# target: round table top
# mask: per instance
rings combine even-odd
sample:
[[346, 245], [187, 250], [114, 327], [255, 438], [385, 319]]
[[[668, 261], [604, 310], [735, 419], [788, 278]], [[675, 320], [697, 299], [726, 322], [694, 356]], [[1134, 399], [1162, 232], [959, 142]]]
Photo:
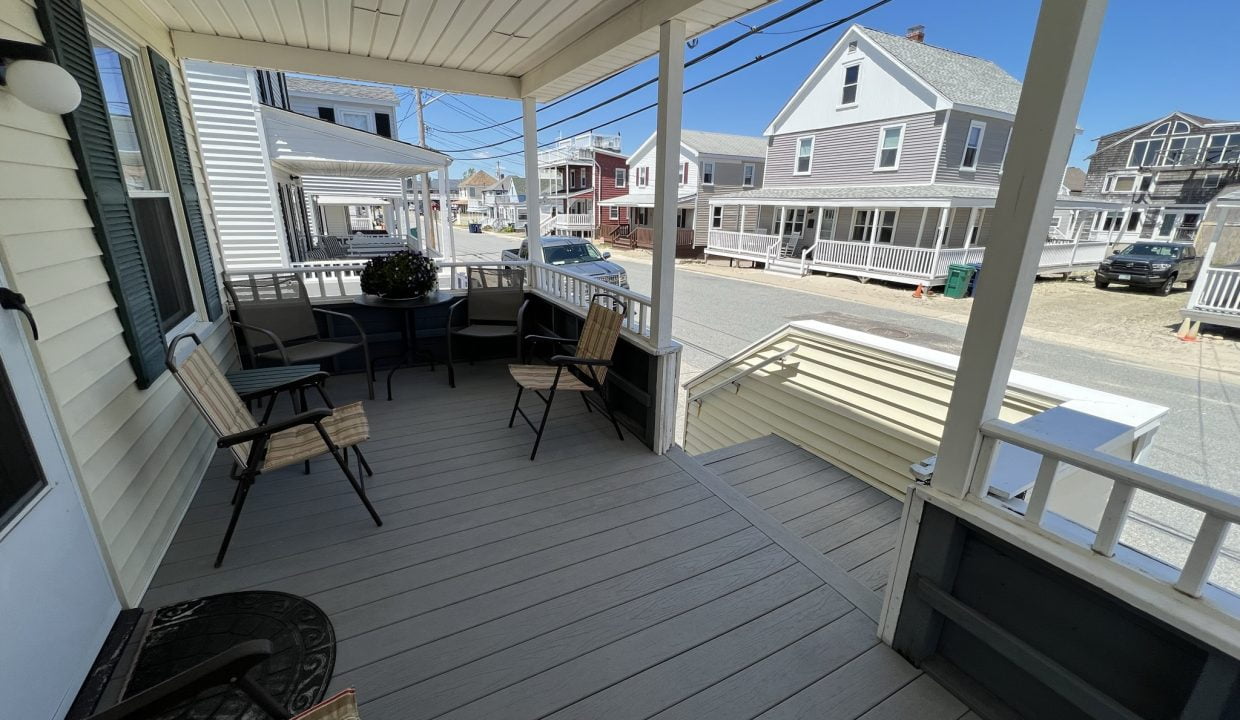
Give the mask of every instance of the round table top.
[[354, 303], [369, 307], [396, 309], [404, 310], [431, 307], [453, 301], [458, 297], [449, 292], [438, 289], [420, 298], [406, 299], [387, 299], [374, 295], [365, 294], [354, 298]]

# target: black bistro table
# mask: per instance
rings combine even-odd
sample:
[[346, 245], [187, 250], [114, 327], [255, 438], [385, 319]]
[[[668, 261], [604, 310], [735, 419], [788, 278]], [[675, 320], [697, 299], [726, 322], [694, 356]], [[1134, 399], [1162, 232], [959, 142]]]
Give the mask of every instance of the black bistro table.
[[[402, 313], [401, 333], [404, 349], [399, 363], [389, 370], [386, 383], [388, 400], [392, 401], [392, 377], [398, 369], [415, 366], [415, 358], [419, 352], [416, 328], [416, 313], [420, 310], [442, 307], [458, 299], [454, 294], [441, 290], [436, 290], [420, 298], [408, 299], [387, 299], [372, 295], [364, 295], [354, 298], [354, 303], [366, 307]], [[432, 371], [434, 370], [434, 357], [426, 351]]]

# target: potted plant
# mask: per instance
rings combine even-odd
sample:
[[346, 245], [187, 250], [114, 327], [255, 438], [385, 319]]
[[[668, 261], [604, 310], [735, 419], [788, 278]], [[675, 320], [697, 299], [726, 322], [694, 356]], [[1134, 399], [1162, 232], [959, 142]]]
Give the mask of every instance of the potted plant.
[[420, 252], [411, 250], [403, 250], [384, 257], [377, 257], [368, 261], [362, 269], [360, 277], [360, 285], [363, 292], [391, 300], [403, 300], [420, 298], [436, 290], [438, 282], [437, 268], [432, 259]]

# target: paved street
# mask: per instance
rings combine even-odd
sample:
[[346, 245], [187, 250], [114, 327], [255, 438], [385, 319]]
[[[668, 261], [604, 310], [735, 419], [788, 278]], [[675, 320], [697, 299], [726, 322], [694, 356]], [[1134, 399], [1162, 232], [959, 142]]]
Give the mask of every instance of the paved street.
[[[1144, 462], [1152, 467], [1235, 493], [1240, 492], [1240, 465], [1234, 462], [1240, 430], [1240, 385], [1203, 370], [1195, 375], [1169, 372], [1082, 349], [1024, 337], [1018, 350], [1017, 369], [1166, 406], [1171, 410]], [[792, 320], [814, 319], [957, 354], [966, 328], [962, 322], [941, 320], [790, 289], [703, 274], [680, 267], [676, 275], [674, 337], [684, 345], [682, 379], [689, 378]], [[1133, 510], [1138, 523], [1130, 523], [1125, 540], [1176, 563], [1182, 562], [1188, 551], [1185, 532], [1196, 529], [1201, 516], [1140, 493]], [[519, 245], [519, 236], [458, 235], [458, 256], [496, 257], [499, 249]], [[1214, 579], [1240, 589], [1240, 533], [1232, 533], [1225, 557], [1221, 559]], [[633, 291], [649, 293], [651, 267], [648, 260], [623, 259]], [[1216, 348], [1202, 344], [1199, 352], [1217, 352]]]

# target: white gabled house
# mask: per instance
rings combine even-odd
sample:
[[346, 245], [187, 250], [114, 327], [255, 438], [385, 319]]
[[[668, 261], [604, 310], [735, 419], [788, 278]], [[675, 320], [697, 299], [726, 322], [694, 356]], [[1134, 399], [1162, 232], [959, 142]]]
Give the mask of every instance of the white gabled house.
[[[980, 262], [991, 237], [991, 222], [1022, 84], [992, 62], [924, 43], [924, 29], [915, 26], [903, 37], [856, 25], [847, 30], [767, 127], [766, 171], [762, 188], [715, 195], [710, 206], [726, 209], [722, 227], [713, 227], [706, 255], [758, 260], [775, 269], [818, 270], [907, 283], [942, 284], [949, 264]], [[1100, 243], [1080, 245], [1066, 235], [1049, 244], [1041, 267], [1048, 272], [1071, 270], [1096, 263], [1105, 247]], [[1087, 200], [1073, 199], [1069, 206], [1090, 205]]]

